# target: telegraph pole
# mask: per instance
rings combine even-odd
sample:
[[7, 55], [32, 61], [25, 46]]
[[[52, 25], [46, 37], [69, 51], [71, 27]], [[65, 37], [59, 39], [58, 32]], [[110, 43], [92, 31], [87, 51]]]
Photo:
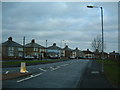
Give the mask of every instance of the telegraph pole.
[[46, 41], [46, 58], [47, 56], [47, 39]]
[[25, 57], [25, 35], [23, 38], [23, 60]]

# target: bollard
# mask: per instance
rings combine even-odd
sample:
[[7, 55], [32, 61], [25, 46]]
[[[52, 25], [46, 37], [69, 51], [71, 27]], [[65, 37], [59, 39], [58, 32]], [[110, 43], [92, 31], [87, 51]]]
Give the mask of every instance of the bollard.
[[26, 63], [25, 62], [21, 62], [20, 73], [26, 73], [27, 72], [26, 67]]

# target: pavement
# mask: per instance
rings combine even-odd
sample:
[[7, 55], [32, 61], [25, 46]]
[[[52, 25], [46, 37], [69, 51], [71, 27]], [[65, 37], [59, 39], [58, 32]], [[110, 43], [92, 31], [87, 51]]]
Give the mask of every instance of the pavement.
[[77, 84], [77, 88], [113, 88], [113, 87], [107, 79], [104, 74], [101, 73], [101, 64], [100, 64], [93, 60], [91, 63], [92, 64], [89, 64], [82, 76], [81, 78], [82, 78], [78, 85]]
[[31, 75], [33, 73], [27, 72], [29, 73], [25, 73], [15, 72], [17, 73], [13, 73], [3, 74], [2, 76], [2, 80], [6, 80], [13, 79], [20, 77]]

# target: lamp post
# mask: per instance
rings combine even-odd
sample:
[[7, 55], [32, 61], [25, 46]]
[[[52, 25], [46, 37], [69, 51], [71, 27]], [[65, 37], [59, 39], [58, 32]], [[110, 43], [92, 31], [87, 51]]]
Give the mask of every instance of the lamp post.
[[103, 65], [104, 53], [103, 55], [104, 51], [104, 37], [103, 33], [104, 35], [103, 30], [103, 8], [102, 7], [92, 6], [87, 6], [87, 8], [100, 8], [101, 10], [101, 19], [102, 31], [102, 64], [101, 71], [103, 74], [104, 70], [104, 63]]

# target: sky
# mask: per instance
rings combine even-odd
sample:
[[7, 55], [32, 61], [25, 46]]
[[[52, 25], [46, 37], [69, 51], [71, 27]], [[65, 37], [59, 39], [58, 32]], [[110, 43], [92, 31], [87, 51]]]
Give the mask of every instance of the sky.
[[92, 5], [100, 7], [103, 7], [104, 19], [104, 34], [105, 50], [106, 52], [110, 52], [114, 51], [118, 52], [118, 3], [116, 2], [2, 2], [2, 42], [8, 41], [7, 40], [9, 36], [13, 37], [13, 41], [17, 42], [20, 44], [24, 43], [23, 42], [23, 38], [25, 35], [26, 44], [31, 42], [32, 39], [35, 39], [36, 43], [40, 44], [41, 45], [46, 46], [46, 39], [47, 41], [47, 46], [51, 46], [54, 43], [63, 48], [65, 44], [69, 46], [71, 49], [75, 49], [77, 46], [80, 50], [84, 50], [88, 49], [92, 50], [91, 43], [93, 39], [102, 33], [101, 25], [101, 21], [100, 8], [89, 8], [85, 7], [88, 5]]

